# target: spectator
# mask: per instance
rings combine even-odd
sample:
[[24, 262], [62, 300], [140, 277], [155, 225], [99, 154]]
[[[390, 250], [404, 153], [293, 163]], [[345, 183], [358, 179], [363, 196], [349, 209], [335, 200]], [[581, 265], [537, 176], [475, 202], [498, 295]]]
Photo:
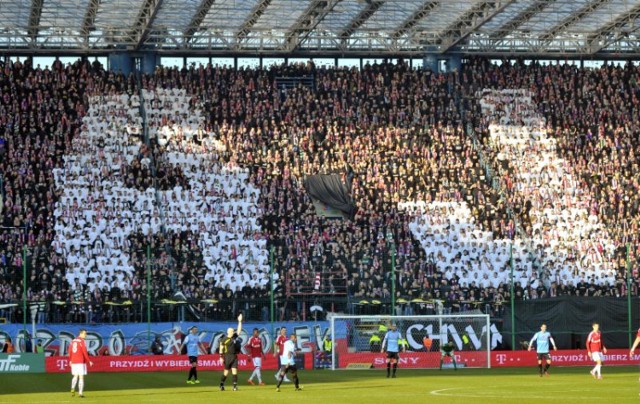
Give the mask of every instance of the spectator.
[[14, 346], [13, 346], [11, 338], [8, 336], [7, 336], [3, 346], [2, 351], [4, 353], [9, 353], [9, 354], [14, 352]]
[[151, 352], [155, 355], [163, 355], [164, 353], [164, 346], [161, 340], [160, 336], [157, 335], [154, 340], [151, 346]]
[[36, 353], [44, 353], [44, 348], [42, 344], [42, 340], [40, 339], [38, 339], [34, 351]]

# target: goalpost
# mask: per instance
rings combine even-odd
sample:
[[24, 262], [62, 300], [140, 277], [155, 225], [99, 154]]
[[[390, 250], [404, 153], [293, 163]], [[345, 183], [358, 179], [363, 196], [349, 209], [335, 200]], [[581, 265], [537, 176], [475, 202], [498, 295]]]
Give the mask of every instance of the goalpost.
[[[386, 355], [380, 352], [380, 346], [390, 325], [395, 324], [406, 344], [405, 352], [401, 350], [399, 364], [401, 368], [413, 368], [420, 369], [440, 367], [441, 354], [440, 347], [453, 341], [455, 358], [458, 368], [468, 367], [473, 368], [491, 368], [490, 348], [491, 344], [490, 329], [490, 317], [486, 314], [453, 314], [447, 315], [402, 316], [376, 315], [352, 316], [335, 315], [331, 319], [330, 333], [332, 340], [331, 369], [348, 369], [379, 368], [386, 367]], [[444, 358], [443, 367], [453, 368], [450, 358]]]

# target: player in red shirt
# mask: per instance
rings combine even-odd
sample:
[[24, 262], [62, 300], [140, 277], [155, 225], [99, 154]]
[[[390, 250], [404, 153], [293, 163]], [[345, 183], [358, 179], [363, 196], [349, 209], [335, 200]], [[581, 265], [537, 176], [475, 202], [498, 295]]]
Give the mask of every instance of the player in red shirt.
[[636, 338], [631, 348], [630, 352], [630, 356], [633, 356], [635, 350], [640, 343], [640, 329], [638, 329], [637, 333]]
[[590, 372], [593, 377], [598, 379], [602, 379], [601, 373], [601, 369], [603, 357], [603, 353], [606, 354], [607, 350], [602, 341], [601, 334], [598, 323], [593, 323], [592, 330], [588, 336], [586, 344], [589, 357], [597, 364]]
[[85, 341], [87, 333], [86, 329], [81, 329], [77, 337], [72, 340], [70, 347], [69, 354], [71, 370], [73, 376], [71, 386], [71, 395], [74, 396], [76, 384], [78, 384], [79, 397], [84, 397], [83, 393], [84, 387], [84, 377], [87, 373], [87, 362], [91, 367], [93, 364], [89, 357], [86, 346]]
[[630, 353], [630, 359], [634, 360], [633, 359], [634, 352], [636, 348], [640, 343], [640, 329], [638, 329], [637, 333], [636, 338], [631, 348]]
[[253, 378], [257, 376], [258, 384], [262, 386], [266, 384], [262, 381], [261, 374], [262, 360], [264, 355], [263, 352], [263, 345], [262, 340], [259, 335], [259, 331], [258, 328], [254, 328], [252, 337], [251, 337], [246, 345], [248, 347], [250, 356], [253, 362], [254, 368], [253, 372], [248, 380], [248, 384], [254, 385]]
[[[280, 369], [282, 365], [280, 362], [280, 356], [284, 349], [284, 345], [288, 340], [286, 327], [282, 327], [280, 330], [280, 333], [276, 339], [275, 342], [274, 356], [278, 358], [278, 369]], [[285, 375], [284, 382], [291, 382]], [[279, 380], [279, 371], [275, 376], [276, 379]]]

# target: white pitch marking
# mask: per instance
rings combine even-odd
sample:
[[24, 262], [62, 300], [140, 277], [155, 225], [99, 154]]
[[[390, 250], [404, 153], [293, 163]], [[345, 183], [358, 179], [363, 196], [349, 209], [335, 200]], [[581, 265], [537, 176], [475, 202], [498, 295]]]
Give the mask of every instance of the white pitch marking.
[[[483, 395], [460, 392], [461, 393], [451, 393], [447, 394], [446, 392], [457, 390], [461, 390], [464, 388], [448, 388], [444, 389], [434, 390], [430, 391], [430, 395], [449, 397], [481, 398], [502, 398], [500, 399], [508, 398], [539, 399], [554, 400], [565, 401], [567, 397], [531, 396], [533, 395], [519, 396], [515, 396], [515, 398], [513, 394], [504, 395], [498, 394], [481, 394]], [[583, 397], [579, 396], [574, 396], [570, 399], [592, 399], [606, 399], [609, 397], [603, 397], [587, 396]]]

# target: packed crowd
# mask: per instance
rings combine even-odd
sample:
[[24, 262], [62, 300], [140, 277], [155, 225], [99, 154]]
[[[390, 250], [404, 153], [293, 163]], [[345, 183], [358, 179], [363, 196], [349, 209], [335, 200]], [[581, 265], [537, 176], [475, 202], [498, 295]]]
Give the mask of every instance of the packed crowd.
[[[635, 150], [638, 143], [636, 115], [638, 111], [638, 68], [631, 63], [623, 67], [606, 65], [598, 69], [582, 69], [569, 65], [540, 66], [505, 63], [500, 66], [491, 66], [485, 61], [477, 60], [465, 65], [461, 75], [461, 86], [468, 97], [477, 99], [477, 93], [489, 95], [487, 104], [502, 107], [502, 114], [482, 113], [482, 100], [477, 104], [471, 114], [476, 117], [476, 128], [482, 135], [485, 151], [493, 154], [496, 167], [501, 168], [501, 181], [527, 230], [527, 234], [535, 239], [540, 257], [549, 251], [546, 277], [558, 287], [563, 284], [575, 288], [578, 282], [600, 284], [599, 293], [626, 294], [625, 279], [627, 275], [627, 244], [629, 248], [629, 264], [633, 293], [637, 295], [638, 263], [638, 228], [640, 200], [635, 190], [638, 186]], [[501, 131], [523, 136], [518, 147], [511, 147], [496, 141], [496, 133]], [[504, 88], [522, 89], [516, 98], [511, 93], [504, 100]], [[552, 157], [546, 164], [538, 162], [542, 153]], [[524, 181], [521, 172], [528, 172], [530, 176]], [[566, 273], [566, 266], [573, 268], [570, 275]], [[538, 186], [526, 186], [535, 181]]]
[[488, 127], [489, 135], [485, 144], [487, 153], [492, 156], [502, 176], [501, 180], [512, 205], [519, 206], [523, 225], [530, 243], [534, 246], [538, 265], [547, 277], [563, 283], [577, 283], [582, 275], [598, 284], [611, 284], [615, 281], [614, 254], [615, 246], [591, 201], [589, 191], [578, 180], [578, 174], [571, 164], [556, 153], [557, 140], [547, 135], [546, 121], [537, 113], [530, 92], [523, 90], [509, 90], [491, 91], [485, 90], [479, 98], [484, 119], [491, 122]]
[[[0, 274], [0, 301], [13, 302], [21, 298], [24, 286], [22, 276], [24, 268], [28, 268], [27, 289], [27, 299], [34, 301], [65, 301], [69, 299], [71, 290], [66, 277], [67, 261], [50, 246], [56, 236], [53, 220], [56, 203], [60, 196], [54, 177], [54, 168], [63, 166], [63, 157], [80, 131], [82, 119], [86, 113], [85, 97], [91, 94], [114, 96], [133, 89], [133, 82], [106, 71], [99, 64], [78, 63], [64, 67], [58, 60], [50, 69], [33, 68], [28, 60], [21, 62], [5, 63], [0, 70], [0, 86], [2, 94], [0, 104], [0, 131], [1, 135], [0, 170], [2, 177], [2, 227], [0, 238]], [[91, 268], [83, 268], [87, 273]]]
[[[620, 281], [620, 246], [627, 241], [637, 247], [637, 180], [633, 178], [635, 131], [631, 118], [636, 84], [624, 87], [628, 93], [606, 91], [609, 85], [635, 82], [635, 68], [592, 71], [558, 67], [493, 66], [474, 60], [457, 75], [413, 70], [403, 63], [366, 66], [362, 69], [317, 69], [312, 63], [264, 70], [216, 68], [205, 66], [177, 69], [161, 68], [137, 82], [83, 62], [41, 70], [22, 63], [6, 64], [0, 74], [2, 139], [0, 152], [3, 181], [3, 230], [0, 236], [0, 301], [17, 301], [21, 295], [24, 251], [29, 269], [28, 299], [45, 303], [42, 321], [141, 321], [149, 266], [153, 300], [168, 305], [185, 299], [208, 318], [226, 319], [242, 309], [262, 320], [270, 288], [269, 249], [273, 250], [275, 296], [280, 320], [300, 318], [307, 303], [328, 295], [336, 301], [389, 301], [394, 285], [397, 300], [420, 302], [402, 305], [398, 311], [428, 313], [440, 299], [448, 312], [488, 307], [495, 315], [509, 298], [510, 251], [513, 246], [516, 298], [526, 299], [569, 294], [618, 296], [627, 293]], [[358, 210], [353, 221], [318, 216], [302, 185], [306, 176], [321, 173], [344, 173], [347, 166], [353, 167], [353, 198]], [[570, 210], [588, 195], [585, 230], [574, 237], [591, 240], [602, 266], [575, 267], [575, 258], [559, 251], [548, 229], [577, 213]], [[542, 157], [555, 166], [557, 150], [575, 171], [571, 196], [550, 193], [561, 174], [539, 169], [524, 181], [522, 161]], [[456, 92], [476, 100], [471, 113], [482, 141], [481, 149], [500, 176], [501, 190], [493, 189], [456, 104]], [[299, 84], [292, 88], [278, 88], [275, 78], [284, 75], [314, 75], [315, 88]], [[517, 235], [507, 208], [514, 206], [527, 237]], [[483, 92], [506, 88], [526, 88], [530, 93]], [[551, 204], [566, 196], [567, 214]], [[503, 100], [521, 100], [520, 108], [505, 108]], [[395, 262], [395, 285], [391, 276], [392, 254]], [[580, 90], [568, 97], [568, 85]], [[566, 77], [564, 85], [549, 77]], [[540, 140], [553, 147], [539, 147]]]

